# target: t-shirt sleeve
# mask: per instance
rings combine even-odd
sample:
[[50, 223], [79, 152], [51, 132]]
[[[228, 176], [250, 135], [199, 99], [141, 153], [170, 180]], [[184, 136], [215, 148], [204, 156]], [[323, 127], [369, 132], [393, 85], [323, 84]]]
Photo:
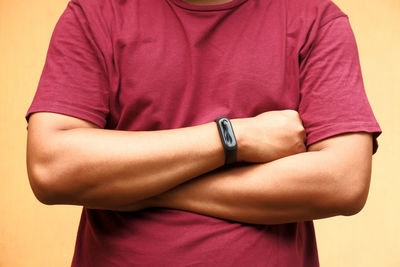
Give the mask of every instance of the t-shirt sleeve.
[[92, 122], [102, 128], [106, 126], [106, 119], [109, 113], [108, 102], [108, 80], [104, 61], [101, 50], [97, 45], [99, 41], [94, 38], [92, 29], [90, 27], [83, 10], [77, 2], [71, 1], [59, 20], [54, 30], [50, 43], [45, 64], [39, 84], [33, 101], [26, 115], [27, 121], [32, 113], [39, 112], [53, 112], [71, 116]]
[[307, 134], [307, 146], [326, 138], [343, 133], [356, 132], [364, 132], [373, 133], [374, 139], [374, 154], [377, 148], [376, 138], [382, 132], [375, 118], [369, 103], [364, 88], [356, 43], [347, 17], [343, 15], [332, 19], [319, 25], [312, 40], [308, 44], [309, 48], [301, 54], [300, 63], [300, 96], [299, 113], [303, 121]]

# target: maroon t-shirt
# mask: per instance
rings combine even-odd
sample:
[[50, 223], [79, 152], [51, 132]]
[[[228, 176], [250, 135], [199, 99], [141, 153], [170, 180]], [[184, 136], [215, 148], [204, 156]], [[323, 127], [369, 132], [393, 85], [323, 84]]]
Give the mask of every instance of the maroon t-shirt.
[[[254, 116], [266, 111], [288, 109], [297, 110], [301, 115], [307, 134], [307, 146], [330, 136], [348, 132], [372, 132], [376, 138], [380, 131], [365, 94], [360, 69], [356, 45], [347, 17], [329, 0], [234, 0], [228, 3], [214, 6], [196, 6], [177, 0], [72, 0], [56, 26], [49, 49], [46, 63], [34, 101], [27, 114], [43, 111], [60, 113], [90, 121], [102, 128], [134, 131], [178, 128], [209, 122], [220, 116], [234, 118]], [[253, 225], [219, 219], [184, 211], [160, 208], [126, 213], [83, 208], [72, 266], [319, 266], [313, 224], [306, 222], [277, 225]]]

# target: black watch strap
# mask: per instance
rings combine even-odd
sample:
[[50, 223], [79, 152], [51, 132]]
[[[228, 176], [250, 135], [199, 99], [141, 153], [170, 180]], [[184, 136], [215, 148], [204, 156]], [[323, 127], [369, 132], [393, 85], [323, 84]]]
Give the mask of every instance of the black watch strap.
[[237, 161], [237, 143], [231, 123], [229, 119], [225, 117], [218, 117], [215, 121], [217, 124], [217, 126], [224, 150], [225, 154], [225, 164], [229, 164], [234, 163]]

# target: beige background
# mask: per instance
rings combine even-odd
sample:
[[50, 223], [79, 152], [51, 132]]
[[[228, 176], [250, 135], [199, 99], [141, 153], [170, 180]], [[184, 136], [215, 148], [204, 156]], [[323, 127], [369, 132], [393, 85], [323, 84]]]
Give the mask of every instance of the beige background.
[[[64, 206], [46, 206], [39, 203], [34, 197], [29, 186], [25, 166], [26, 126], [24, 115], [33, 97], [44, 62], [50, 36], [57, 20], [67, 4], [67, 0], [0, 0], [0, 176], [0, 266], [70, 266], [81, 208]], [[384, 131], [380, 139], [380, 149], [374, 158], [373, 175], [369, 199], [363, 211], [354, 217], [339, 217], [316, 221], [316, 227], [320, 256], [321, 266], [332, 266], [357, 267], [380, 266], [391, 267], [400, 266], [400, 217], [399, 213], [400, 193], [400, 64], [400, 0], [336, 0], [337, 4], [349, 15], [358, 42], [367, 93], [376, 115]]]

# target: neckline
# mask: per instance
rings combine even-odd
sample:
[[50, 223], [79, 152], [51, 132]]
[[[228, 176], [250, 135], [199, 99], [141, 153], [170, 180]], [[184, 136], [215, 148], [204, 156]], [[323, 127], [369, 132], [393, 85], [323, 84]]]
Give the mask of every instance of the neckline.
[[233, 8], [248, 0], [233, 0], [229, 2], [221, 4], [211, 5], [196, 5], [185, 2], [181, 0], [169, 0], [178, 6], [184, 9], [195, 11], [217, 11], [229, 9]]

